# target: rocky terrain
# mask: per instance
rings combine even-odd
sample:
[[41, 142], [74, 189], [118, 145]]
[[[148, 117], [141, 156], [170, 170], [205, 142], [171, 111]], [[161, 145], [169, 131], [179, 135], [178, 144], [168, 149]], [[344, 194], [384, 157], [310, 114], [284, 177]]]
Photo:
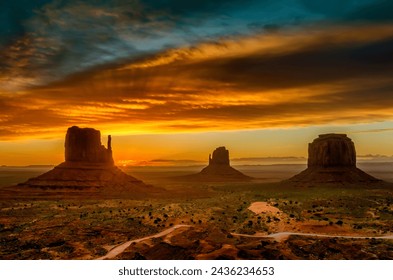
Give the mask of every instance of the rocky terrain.
[[393, 236], [393, 201], [392, 188], [383, 187], [373, 188], [318, 186], [302, 189], [277, 184], [257, 184], [253, 182], [219, 183], [204, 184], [188, 182], [184, 184], [162, 185], [167, 191], [159, 196], [141, 199], [129, 198], [108, 199], [52, 197], [45, 196], [29, 198], [0, 197], [0, 259], [101, 259], [119, 246], [125, 245], [122, 250], [108, 258], [113, 259], [392, 259]]
[[[329, 134], [321, 136], [310, 145], [310, 157], [307, 169], [286, 182], [267, 182], [261, 178], [254, 180], [230, 166], [228, 150], [223, 147], [217, 148], [209, 158], [209, 165], [198, 174], [186, 176], [187, 181], [164, 180], [162, 176], [169, 171], [138, 173], [147, 184], [120, 170], [113, 163], [110, 137], [107, 148], [101, 145], [99, 132], [91, 129], [84, 130], [72, 127], [66, 137], [66, 161], [52, 170], [17, 187], [0, 188], [0, 259], [393, 259], [393, 184], [381, 182], [357, 168], [355, 148], [351, 140], [344, 135]], [[277, 175], [267, 170], [261, 174], [268, 179]]]

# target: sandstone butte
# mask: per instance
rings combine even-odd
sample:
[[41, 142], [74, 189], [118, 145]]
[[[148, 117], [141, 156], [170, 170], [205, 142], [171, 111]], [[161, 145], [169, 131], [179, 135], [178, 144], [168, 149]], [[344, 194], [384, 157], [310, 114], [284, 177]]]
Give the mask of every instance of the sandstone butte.
[[217, 147], [209, 157], [209, 165], [201, 170], [199, 173], [185, 176], [182, 177], [192, 180], [199, 181], [215, 181], [219, 182], [221, 181], [225, 182], [232, 181], [248, 181], [253, 179], [230, 166], [229, 151], [224, 147]]
[[108, 140], [107, 147], [101, 144], [101, 135], [100, 131], [90, 128], [81, 128], [75, 126], [68, 128], [65, 139], [65, 161], [46, 173], [43, 174], [18, 185], [19, 190], [23, 189], [53, 191], [80, 192], [97, 193], [116, 196], [120, 196], [126, 194], [140, 194], [160, 191], [160, 189], [155, 188], [125, 173], [115, 166], [112, 155], [111, 135], [108, 136]]
[[311, 143], [309, 143], [308, 150], [308, 165], [307, 169], [287, 180], [288, 182], [309, 183], [363, 183], [382, 182], [356, 167], [356, 155], [355, 146], [352, 140], [345, 134], [332, 134], [322, 134]]

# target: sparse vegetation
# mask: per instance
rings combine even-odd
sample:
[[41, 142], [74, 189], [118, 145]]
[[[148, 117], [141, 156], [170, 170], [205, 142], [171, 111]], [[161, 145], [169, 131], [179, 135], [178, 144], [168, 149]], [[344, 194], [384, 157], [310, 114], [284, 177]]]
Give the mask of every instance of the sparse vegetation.
[[[386, 240], [344, 240], [332, 238], [325, 239], [292, 236], [286, 241], [276, 242], [270, 239], [240, 237], [235, 234], [269, 234], [283, 231], [316, 232], [325, 234], [374, 236], [393, 234], [393, 195], [391, 189], [363, 189], [355, 186], [344, 189], [340, 187], [315, 186], [308, 189], [291, 188], [280, 184], [247, 182], [243, 183], [207, 184], [191, 183], [183, 184], [167, 183], [159, 185], [169, 190], [168, 195], [143, 199], [103, 199], [95, 198], [85, 199], [57, 197], [37, 198], [0, 196], [0, 259], [65, 259], [96, 258], [104, 255], [113, 247], [125, 242], [154, 234], [179, 224], [193, 226], [178, 235], [172, 235], [169, 239], [159, 238], [149, 245], [136, 242], [117, 258], [151, 259], [156, 257], [154, 249], [162, 253], [161, 258], [171, 257], [186, 258], [209, 258], [223, 257], [232, 258], [311, 259], [370, 258], [375, 257], [388, 259], [392, 257], [393, 242]], [[263, 201], [279, 209], [278, 211], [255, 214], [247, 208], [255, 201]], [[218, 254], [225, 243], [233, 249], [233, 254], [222, 255]], [[350, 247], [351, 243], [363, 248], [364, 253], [360, 253]]]

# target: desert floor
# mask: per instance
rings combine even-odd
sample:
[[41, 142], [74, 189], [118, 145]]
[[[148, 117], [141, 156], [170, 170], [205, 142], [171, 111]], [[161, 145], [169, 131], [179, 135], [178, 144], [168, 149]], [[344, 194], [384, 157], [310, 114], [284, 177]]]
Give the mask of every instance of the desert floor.
[[[199, 171], [201, 167], [150, 167], [126, 168], [126, 172], [150, 184], [164, 188], [166, 192], [156, 195], [147, 195], [142, 198], [125, 197], [115, 199], [63, 193], [37, 194], [27, 192], [16, 196], [0, 190], [0, 259], [96, 259], [103, 258], [126, 259], [393, 259], [393, 188], [390, 184], [345, 186], [317, 185], [294, 187], [278, 182], [304, 169], [304, 165], [273, 165], [269, 166], [238, 166], [239, 170], [250, 176], [257, 178], [253, 181], [241, 183], [198, 183], [173, 181], [170, 177], [188, 174]], [[2, 187], [17, 183], [42, 173], [50, 167], [18, 168], [4, 168], [0, 168], [0, 182]], [[393, 165], [376, 163], [360, 166], [371, 174], [386, 181], [393, 181]]]

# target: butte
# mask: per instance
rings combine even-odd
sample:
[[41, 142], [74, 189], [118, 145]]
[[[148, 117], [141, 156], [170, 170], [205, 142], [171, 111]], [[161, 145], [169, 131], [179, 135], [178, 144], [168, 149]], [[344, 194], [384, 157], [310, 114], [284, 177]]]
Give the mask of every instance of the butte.
[[355, 146], [352, 140], [345, 134], [335, 134], [322, 134], [311, 143], [309, 143], [308, 150], [308, 165], [307, 169], [285, 181], [304, 184], [315, 183], [340, 183], [344, 184], [365, 183], [369, 183], [382, 182], [356, 167], [356, 155]]
[[219, 147], [214, 150], [212, 154], [209, 154], [209, 165], [201, 170], [199, 173], [185, 176], [182, 176], [183, 179], [186, 179], [198, 181], [226, 182], [231, 181], [248, 181], [253, 178], [244, 174], [230, 166], [229, 151], [224, 147]]
[[100, 131], [90, 128], [81, 128], [74, 126], [68, 128], [65, 140], [65, 161], [46, 173], [22, 183], [17, 186], [18, 191], [28, 189], [33, 192], [44, 191], [47, 193], [54, 192], [99, 194], [106, 196], [110, 196], [137, 195], [160, 191], [161, 190], [147, 184], [125, 173], [115, 166], [112, 155], [111, 140], [111, 135], [108, 136], [108, 143], [106, 149], [101, 143], [101, 136]]

